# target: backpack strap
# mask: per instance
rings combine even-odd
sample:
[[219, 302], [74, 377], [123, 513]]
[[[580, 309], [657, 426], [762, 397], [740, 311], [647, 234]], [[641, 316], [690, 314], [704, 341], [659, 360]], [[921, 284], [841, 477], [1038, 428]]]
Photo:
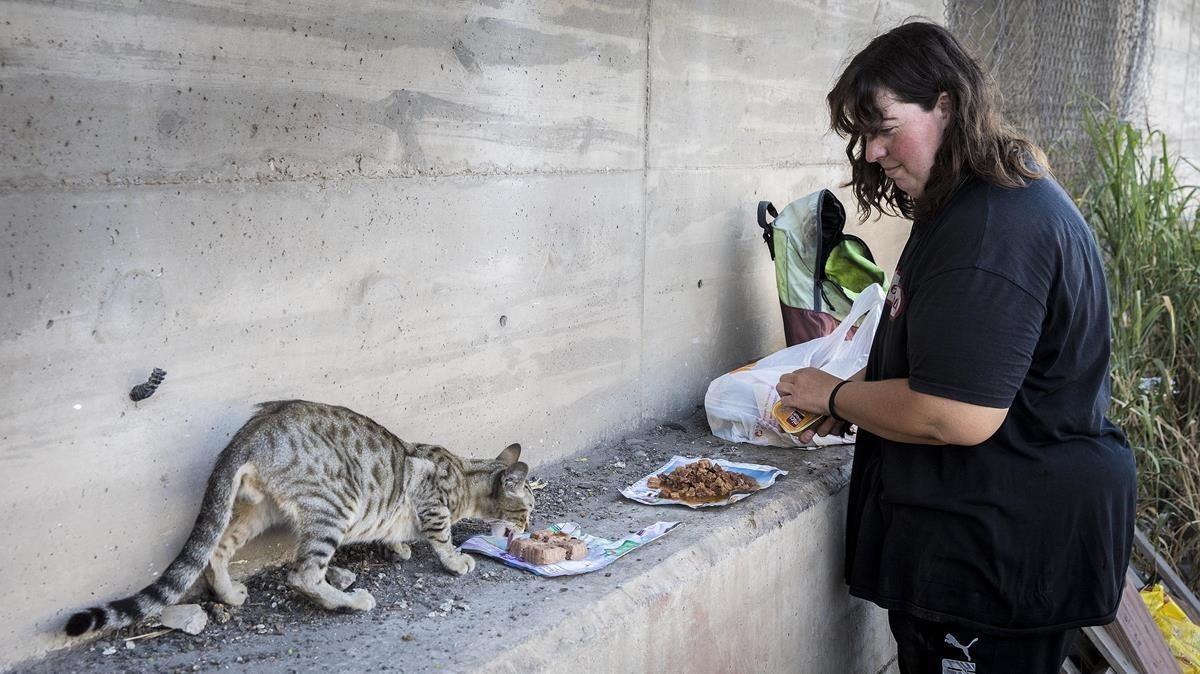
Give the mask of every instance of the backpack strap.
[[832, 250], [840, 244], [844, 237], [845, 209], [832, 191], [823, 188], [817, 201], [817, 211], [816, 216], [818, 225], [817, 242], [817, 254], [814, 266], [813, 305], [815, 310], [821, 311], [832, 305], [825, 291], [827, 279], [825, 268]]
[[778, 217], [778, 212], [772, 203], [768, 201], [760, 201], [757, 210], [757, 216], [758, 224], [763, 231], [763, 239], [768, 247], [772, 261], [774, 261], [775, 257], [773, 242], [773, 229], [770, 222], [766, 220], [768, 213], [773, 220]]

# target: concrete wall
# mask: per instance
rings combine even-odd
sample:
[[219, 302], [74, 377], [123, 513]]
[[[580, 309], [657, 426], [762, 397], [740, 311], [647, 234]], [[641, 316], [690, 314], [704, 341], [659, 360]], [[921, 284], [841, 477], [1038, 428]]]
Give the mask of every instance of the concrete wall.
[[[64, 643], [53, 636], [66, 612], [143, 586], [174, 556], [193, 518], [212, 459], [258, 400], [299, 397], [345, 404], [374, 417], [407, 439], [435, 441], [478, 457], [520, 440], [534, 464], [557, 458], [652, 421], [692, 410], [712, 376], [782, 345], [771, 268], [752, 218], [757, 199], [786, 200], [845, 180], [840, 141], [825, 133], [824, 91], [849, 52], [907, 15], [941, 16], [940, 0], [822, 3], [751, 0], [633, 0], [506, 2], [36, 2], [0, 1], [0, 226], [4, 243], [0, 306], [0, 541], [0, 665]], [[850, 228], [873, 243], [890, 268], [904, 234], [902, 224]], [[156, 396], [135, 405], [126, 394], [157, 365], [170, 373]]]
[[1200, 0], [1158, 0], [1153, 58], [1146, 111], [1149, 124], [1165, 132], [1173, 149], [1196, 165], [1191, 167], [1181, 163], [1181, 177], [1194, 185], [1200, 185], [1200, 88]]

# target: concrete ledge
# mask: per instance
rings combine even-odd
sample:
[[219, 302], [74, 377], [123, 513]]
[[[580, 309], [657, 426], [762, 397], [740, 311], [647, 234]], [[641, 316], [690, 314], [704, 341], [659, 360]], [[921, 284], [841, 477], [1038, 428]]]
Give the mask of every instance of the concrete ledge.
[[[256, 671], [357, 670], [529, 672], [584, 665], [591, 671], [726, 671], [881, 672], [895, 659], [883, 610], [849, 597], [841, 580], [842, 538], [850, 447], [833, 447], [811, 452], [733, 445], [710, 437], [702, 412], [680, 424], [668, 424], [533, 471], [548, 486], [540, 492], [535, 524], [574, 520], [596, 534], [614, 538], [657, 520], [678, 520], [683, 526], [598, 573], [545, 580], [480, 557], [474, 574], [458, 579], [441, 572], [427, 547], [419, 546], [412, 560], [394, 567], [369, 547], [342, 551], [337, 562], [360, 574], [357, 586], [371, 589], [379, 604], [374, 612], [352, 615], [330, 614], [315, 608], [282, 586], [283, 570], [270, 569], [251, 578], [248, 605], [230, 611], [232, 619], [193, 637], [177, 633], [134, 641], [130, 650], [122, 640], [154, 631], [145, 625], [28, 665], [29, 671], [222, 669], [252, 663]], [[617, 491], [677, 453], [773, 464], [790, 471], [770, 489], [729, 507], [694, 511], [686, 508], [645, 506], [623, 499]], [[460, 542], [481, 528], [466, 522], [454, 532]]]

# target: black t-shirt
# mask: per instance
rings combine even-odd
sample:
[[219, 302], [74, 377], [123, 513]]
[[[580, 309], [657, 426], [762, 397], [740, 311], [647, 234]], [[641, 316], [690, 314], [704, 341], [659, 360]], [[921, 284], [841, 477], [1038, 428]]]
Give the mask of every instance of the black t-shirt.
[[1109, 622], [1115, 614], [1130, 553], [1135, 512], [1136, 478], [1132, 453], [1122, 433], [1108, 421], [1110, 333], [1108, 300], [1101, 260], [1088, 225], [1059, 185], [1047, 177], [1016, 189], [999, 188], [977, 180], [967, 182], [933, 220], [916, 223], [900, 259], [867, 366], [867, 381], [907, 377], [911, 390], [982, 406], [1010, 409], [998, 432], [978, 446], [935, 446], [893, 442], [859, 430], [850, 484], [845, 574], [851, 593], [889, 609], [904, 610], [924, 619], [961, 621], [998, 634], [1038, 633]]

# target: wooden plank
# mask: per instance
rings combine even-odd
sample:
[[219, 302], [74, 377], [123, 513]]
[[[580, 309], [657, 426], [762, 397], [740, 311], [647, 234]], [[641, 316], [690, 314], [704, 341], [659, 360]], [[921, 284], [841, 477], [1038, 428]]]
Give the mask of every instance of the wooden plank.
[[1082, 672], [1068, 657], [1063, 663], [1059, 674], [1082, 674]]
[[1163, 635], [1151, 616], [1133, 583], [1127, 576], [1115, 621], [1102, 628], [1112, 638], [1137, 671], [1160, 673], [1181, 672], [1179, 665], [1171, 653]]
[[1109, 670], [1116, 674], [1139, 674], [1129, 661], [1120, 647], [1113, 639], [1106, 630], [1100, 627], [1090, 626], [1082, 628], [1083, 632], [1097, 649], [1105, 660], [1110, 666]]
[[1132, 585], [1136, 590], [1143, 590], [1147, 585], [1135, 568], [1134, 568], [1132, 564], [1127, 568], [1126, 577], [1126, 582]]
[[1161, 578], [1169, 594], [1181, 607], [1193, 623], [1200, 624], [1200, 602], [1166, 559], [1157, 551], [1143, 531], [1135, 527], [1135, 541], [1138, 548], [1148, 557], [1153, 560], [1155, 573]]

